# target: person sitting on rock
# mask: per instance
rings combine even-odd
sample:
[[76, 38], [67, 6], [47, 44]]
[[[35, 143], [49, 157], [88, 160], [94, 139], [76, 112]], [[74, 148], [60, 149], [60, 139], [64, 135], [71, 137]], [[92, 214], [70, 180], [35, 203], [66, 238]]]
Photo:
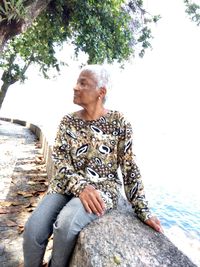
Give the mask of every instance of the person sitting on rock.
[[[49, 237], [53, 234], [53, 247], [49, 266], [54, 267], [64, 267], [68, 266], [79, 232], [88, 224], [102, 216], [111, 210], [117, 207], [118, 200], [121, 193], [122, 183], [124, 187], [127, 198], [132, 205], [136, 214], [143, 222], [159, 232], [163, 231], [159, 220], [151, 214], [145, 195], [140, 172], [134, 160], [134, 155], [132, 149], [132, 130], [131, 125], [120, 111], [109, 110], [104, 107], [107, 91], [109, 89], [110, 77], [108, 72], [102, 65], [88, 65], [82, 69], [78, 78], [74, 91], [74, 95], [73, 102], [83, 108], [79, 111], [73, 112], [63, 117], [59, 126], [53, 150], [53, 158], [55, 166], [55, 174], [52, 179], [47, 193], [30, 217], [25, 226], [23, 247], [24, 253], [24, 267], [37, 267], [42, 266], [43, 258]], [[123, 183], [118, 175], [118, 168], [120, 167], [123, 179]]]

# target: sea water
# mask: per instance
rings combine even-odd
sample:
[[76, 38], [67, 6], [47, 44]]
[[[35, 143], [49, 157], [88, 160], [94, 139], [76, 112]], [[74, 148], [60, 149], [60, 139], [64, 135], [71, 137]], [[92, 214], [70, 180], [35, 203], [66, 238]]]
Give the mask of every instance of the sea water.
[[194, 189], [193, 193], [190, 193], [186, 190], [184, 191], [179, 188], [172, 189], [169, 185], [158, 185], [147, 184], [146, 189], [149, 201], [151, 206], [154, 213], [160, 220], [164, 229], [165, 235], [186, 255], [198, 266], [200, 266], [200, 201], [200, 197], [196, 191], [199, 191]]

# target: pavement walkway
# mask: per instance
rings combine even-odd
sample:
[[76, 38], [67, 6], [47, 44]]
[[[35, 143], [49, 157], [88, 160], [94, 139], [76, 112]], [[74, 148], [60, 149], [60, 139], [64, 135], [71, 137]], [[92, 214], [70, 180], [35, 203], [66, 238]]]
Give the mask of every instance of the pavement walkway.
[[22, 244], [24, 225], [31, 212], [33, 211], [38, 202], [46, 192], [48, 183], [45, 164], [42, 156], [39, 142], [33, 134], [26, 127], [0, 120], [0, 267], [16, 267], [23, 266], [23, 259]]

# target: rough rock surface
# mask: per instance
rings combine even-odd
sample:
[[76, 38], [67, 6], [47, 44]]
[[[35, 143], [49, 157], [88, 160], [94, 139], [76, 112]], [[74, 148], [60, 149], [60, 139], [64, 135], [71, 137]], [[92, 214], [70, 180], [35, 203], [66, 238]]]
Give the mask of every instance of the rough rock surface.
[[118, 210], [114, 210], [87, 226], [80, 234], [72, 258], [70, 267], [112, 267], [116, 266], [125, 267], [151, 267], [155, 266], [164, 267], [189, 267], [196, 266], [181, 252], [162, 234], [155, 231], [141, 222], [129, 208], [120, 209]]

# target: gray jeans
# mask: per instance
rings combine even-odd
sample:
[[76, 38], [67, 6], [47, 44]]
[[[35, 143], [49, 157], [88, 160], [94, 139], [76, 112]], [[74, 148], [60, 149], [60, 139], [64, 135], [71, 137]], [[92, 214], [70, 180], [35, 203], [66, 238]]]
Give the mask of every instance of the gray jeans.
[[72, 195], [55, 194], [46, 195], [32, 214], [25, 226], [23, 247], [24, 255], [24, 267], [41, 267], [46, 247], [48, 242], [48, 238], [53, 234], [53, 247], [50, 267], [67, 267], [76, 242], [77, 237], [82, 228], [83, 228], [89, 223], [99, 217], [94, 214], [90, 214], [86, 212], [79, 198], [72, 197]]

